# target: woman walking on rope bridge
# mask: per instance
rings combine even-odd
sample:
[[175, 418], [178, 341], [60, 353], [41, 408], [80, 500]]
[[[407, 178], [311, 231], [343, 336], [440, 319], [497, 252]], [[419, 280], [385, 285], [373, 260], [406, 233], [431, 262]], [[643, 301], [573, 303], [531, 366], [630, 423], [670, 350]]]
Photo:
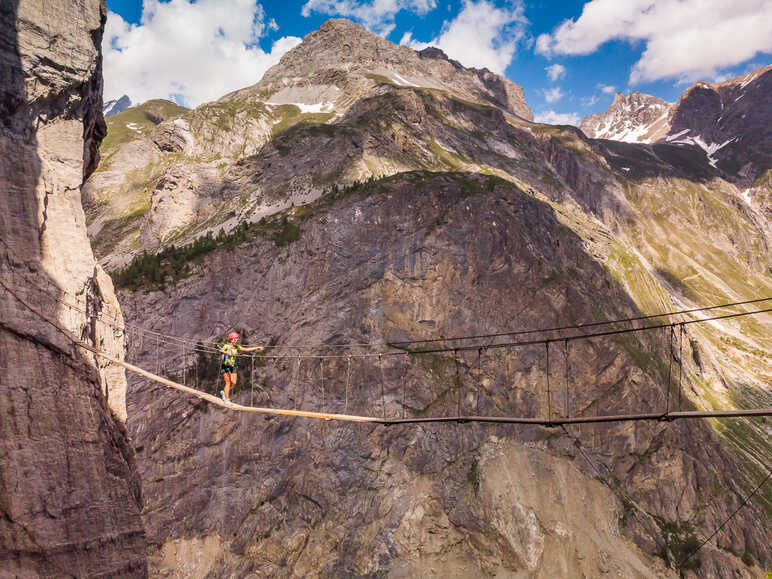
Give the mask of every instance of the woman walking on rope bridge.
[[263, 351], [264, 347], [260, 346], [246, 347], [238, 344], [240, 337], [237, 332], [231, 332], [228, 336], [229, 343], [217, 349], [222, 353], [220, 373], [223, 375], [225, 383], [224, 390], [219, 391], [222, 398], [226, 403], [232, 403], [229, 396], [231, 388], [236, 386], [237, 380], [237, 371], [238, 367], [237, 358], [238, 352]]

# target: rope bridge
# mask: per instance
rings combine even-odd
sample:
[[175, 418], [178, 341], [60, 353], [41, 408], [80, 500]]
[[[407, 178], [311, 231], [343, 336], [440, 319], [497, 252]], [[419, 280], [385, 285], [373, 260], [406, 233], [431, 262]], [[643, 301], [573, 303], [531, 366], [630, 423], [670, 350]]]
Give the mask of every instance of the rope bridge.
[[[41, 288], [37, 290], [67, 309], [100, 322], [141, 347], [145, 339], [155, 340], [156, 350], [156, 373], [120, 359], [81, 339], [46, 316], [0, 280], [0, 285], [27, 309], [54, 327], [76, 345], [107, 361], [157, 383], [233, 411], [387, 425], [454, 422], [459, 423], [475, 422], [537, 425], [551, 427], [568, 425], [647, 420], [657, 421], [696, 418], [722, 418], [772, 416], [772, 407], [733, 410], [689, 411], [671, 409], [671, 392], [674, 380], [673, 359], [678, 359], [678, 380], [676, 385], [680, 404], [682, 375], [683, 341], [685, 326], [771, 312], [772, 308], [730, 313], [710, 317], [646, 325], [646, 321], [771, 301], [766, 298], [636, 317], [556, 327], [423, 340], [395, 342], [386, 344], [360, 343], [277, 346], [266, 346], [268, 350], [282, 348], [299, 352], [294, 354], [241, 356], [251, 360], [252, 403], [254, 399], [254, 360], [296, 360], [296, 367], [291, 383], [297, 383], [301, 360], [319, 360], [322, 407], [326, 406], [323, 361], [328, 360], [346, 360], [345, 413], [337, 413], [275, 408], [228, 403], [213, 395], [187, 385], [187, 353], [218, 356], [217, 343], [192, 340], [153, 331], [138, 325], [124, 324], [117, 311], [90, 308], [80, 303], [78, 297], [62, 292], [64, 296], [57, 296]], [[463, 384], [463, 379], [481, 362], [483, 351], [515, 347], [545, 346], [547, 417], [503, 416], [486, 416], [479, 413], [480, 390], [478, 385], [474, 414], [462, 414], [461, 387], [458, 393], [456, 414], [452, 416], [406, 416], [406, 380], [402, 380], [402, 417], [386, 417], [383, 368], [383, 358], [452, 353], [456, 372], [456, 385]], [[659, 330], [667, 331], [669, 335], [669, 358], [665, 408], [658, 412], [580, 416], [570, 416], [569, 403], [570, 346], [573, 341]], [[377, 358], [381, 393], [381, 417], [348, 414], [351, 359], [372, 359]], [[551, 388], [550, 351], [556, 345], [563, 345], [565, 405], [565, 416], [553, 415], [553, 394], [558, 394]], [[160, 376], [160, 346], [174, 346], [182, 350], [183, 364], [182, 383]], [[392, 351], [340, 354], [305, 354], [304, 350], [323, 348], [375, 348], [391, 347]], [[459, 352], [477, 351], [477, 360], [459, 377]], [[537, 333], [548, 334], [548, 338], [522, 340], [517, 338]], [[626, 323], [629, 327], [605, 330], [601, 328]], [[589, 332], [585, 330], [600, 327], [600, 331]]]

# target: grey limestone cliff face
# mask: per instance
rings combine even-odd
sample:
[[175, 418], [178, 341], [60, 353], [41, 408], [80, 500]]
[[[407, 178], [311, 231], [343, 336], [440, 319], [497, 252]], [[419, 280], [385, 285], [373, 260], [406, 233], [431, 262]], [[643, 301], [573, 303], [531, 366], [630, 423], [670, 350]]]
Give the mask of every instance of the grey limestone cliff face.
[[[0, 512], [0, 576], [146, 575], [144, 531], [140, 517], [141, 491], [132, 449], [125, 430], [125, 379], [123, 371], [106, 365], [73, 345], [73, 339], [83, 340], [120, 357], [123, 351], [122, 318], [110, 279], [94, 260], [87, 237], [80, 197], [81, 182], [95, 169], [104, 128], [101, 110], [101, 40], [106, 11], [104, 2], [93, 0], [77, 3], [64, 0], [50, 2], [20, 1], [3, 2], [0, 11], [0, 194], [3, 210], [0, 216]], [[92, 319], [98, 313], [111, 317], [117, 330], [98, 330]]]

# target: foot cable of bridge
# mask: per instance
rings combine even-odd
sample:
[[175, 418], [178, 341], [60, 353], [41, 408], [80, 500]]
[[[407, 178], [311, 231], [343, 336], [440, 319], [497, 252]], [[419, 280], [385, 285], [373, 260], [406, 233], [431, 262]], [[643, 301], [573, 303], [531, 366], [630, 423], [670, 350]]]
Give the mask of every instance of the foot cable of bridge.
[[[452, 422], [471, 422], [539, 425], [551, 428], [567, 424], [597, 423], [648, 420], [667, 420], [701, 418], [719, 418], [765, 416], [772, 416], [772, 407], [724, 411], [680, 411], [676, 412], [578, 417], [555, 420], [523, 417], [489, 416], [422, 417], [395, 419], [386, 419], [382, 357], [378, 355], [380, 362], [383, 418], [332, 413], [258, 407], [229, 404], [217, 397], [157, 375], [100, 350], [96, 347], [79, 339], [30, 305], [0, 279], [0, 285], [19, 302], [42, 320], [53, 327], [75, 345], [84, 349], [108, 361], [163, 385], [183, 392], [227, 409], [238, 411], [355, 422], [366, 422], [387, 425]], [[15, 331], [12, 327], [0, 322], [0, 326]], [[720, 318], [736, 317], [737, 314]]]

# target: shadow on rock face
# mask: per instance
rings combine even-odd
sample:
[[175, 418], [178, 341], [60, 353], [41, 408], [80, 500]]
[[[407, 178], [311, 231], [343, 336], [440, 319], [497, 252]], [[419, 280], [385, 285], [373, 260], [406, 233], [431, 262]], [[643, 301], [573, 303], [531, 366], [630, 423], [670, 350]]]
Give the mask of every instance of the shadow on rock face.
[[[62, 223], [51, 224], [50, 205], [69, 193], [65, 182], [58, 182], [57, 169], [69, 170], [77, 184], [80, 176], [71, 169], [84, 163], [83, 175], [94, 169], [104, 125], [99, 105], [101, 98], [101, 65], [84, 84], [72, 81], [78, 64], [59, 53], [58, 60], [43, 52], [57, 49], [50, 29], [71, 25], [76, 27], [69, 41], [82, 41], [87, 54], [98, 55], [104, 16], [100, 2], [87, 2], [87, 9], [64, 0], [44, 5], [10, 0], [0, 6], [0, 198], [0, 276], [4, 287], [0, 287], [0, 527], [0, 570], [13, 576], [50, 576], [111, 574], [125, 576], [147, 576], [143, 529], [139, 516], [141, 489], [125, 430], [107, 406], [95, 368], [54, 324], [62, 325], [62, 288], [48, 271], [42, 247], [53, 239], [67, 238], [73, 231], [55, 231]], [[63, 119], [85, 148], [51, 151], [39, 141], [39, 130]], [[41, 60], [53, 75], [44, 79], [36, 77]], [[86, 19], [97, 22], [96, 31], [79, 28]], [[42, 155], [48, 155], [48, 169], [44, 171]], [[87, 320], [78, 321], [85, 328]]]

